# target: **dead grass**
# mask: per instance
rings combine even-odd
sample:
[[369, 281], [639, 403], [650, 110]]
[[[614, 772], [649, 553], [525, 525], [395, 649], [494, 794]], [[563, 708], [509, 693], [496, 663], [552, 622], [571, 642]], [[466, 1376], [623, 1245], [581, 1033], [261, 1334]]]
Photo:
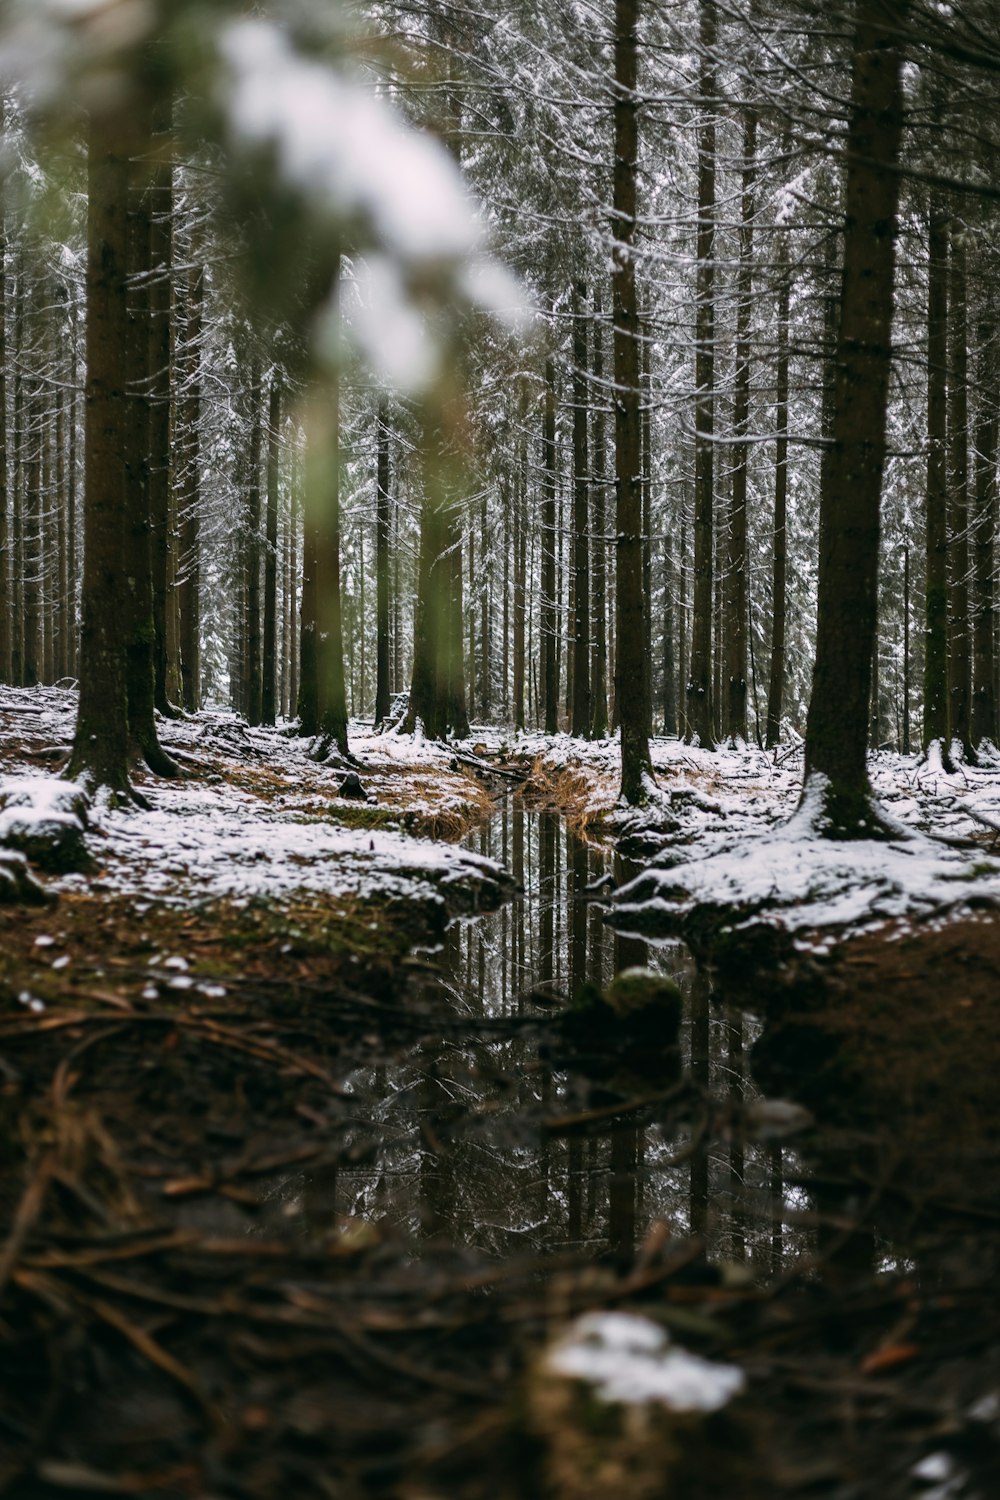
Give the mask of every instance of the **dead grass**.
[[533, 760], [529, 776], [522, 789], [525, 800], [533, 805], [552, 807], [561, 812], [574, 832], [586, 839], [598, 840], [606, 835], [608, 817], [617, 802], [617, 789], [613, 781], [598, 770], [581, 762], [553, 765], [542, 754]]

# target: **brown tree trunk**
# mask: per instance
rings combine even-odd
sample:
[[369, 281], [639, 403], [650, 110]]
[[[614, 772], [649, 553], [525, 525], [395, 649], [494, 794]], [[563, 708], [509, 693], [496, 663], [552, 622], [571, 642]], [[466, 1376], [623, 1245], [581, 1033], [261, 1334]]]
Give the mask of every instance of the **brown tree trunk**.
[[948, 509], [950, 581], [949, 598], [949, 687], [952, 740], [961, 746], [964, 760], [975, 762], [971, 731], [971, 651], [969, 597], [969, 525], [967, 282], [966, 227], [953, 218], [950, 227], [950, 278], [949, 317], [951, 337], [948, 382], [949, 405], [948, 438]]
[[592, 708], [590, 683], [590, 591], [588, 405], [586, 290], [581, 282], [576, 288], [574, 302], [573, 371], [573, 549], [572, 564], [574, 587], [572, 662], [572, 709], [571, 734], [589, 739], [592, 722]]
[[518, 463], [514, 504], [514, 540], [515, 556], [513, 610], [513, 653], [512, 676], [513, 712], [516, 731], [523, 731], [525, 727], [525, 634], [527, 535], [527, 455], [523, 439]]
[[594, 293], [593, 320], [593, 485], [592, 558], [593, 590], [592, 713], [591, 736], [596, 739], [606, 738], [608, 731], [607, 559], [606, 418], [606, 396], [603, 388], [604, 370], [604, 332], [600, 290]]
[[22, 464], [23, 484], [22, 512], [23, 560], [23, 638], [22, 683], [29, 687], [39, 683], [41, 663], [41, 595], [42, 578], [41, 521], [42, 511], [41, 478], [41, 394], [37, 371], [40, 360], [38, 342], [40, 289], [33, 282], [27, 286], [25, 294], [24, 339], [20, 342], [21, 358], [26, 367], [24, 379], [24, 425], [21, 437], [24, 455]]
[[323, 498], [319, 508], [319, 529], [317, 561], [317, 674], [319, 686], [319, 732], [322, 738], [321, 754], [333, 745], [342, 756], [348, 755], [348, 716], [344, 667], [344, 646], [341, 579], [340, 438], [340, 377], [334, 373], [329, 392], [329, 440]]
[[129, 734], [140, 754], [154, 774], [176, 776], [180, 769], [160, 744], [155, 718], [154, 673], [155, 628], [154, 623], [150, 518], [150, 392], [153, 386], [150, 360], [155, 348], [150, 329], [151, 310], [150, 279], [152, 263], [151, 202], [147, 187], [149, 136], [145, 130], [130, 162], [129, 217], [127, 237], [128, 309], [127, 343], [123, 352], [127, 385], [125, 403], [125, 448], [120, 458], [125, 474], [127, 522], [123, 536], [126, 605], [125, 638], [126, 691]]
[[789, 377], [788, 329], [790, 296], [786, 245], [782, 238], [778, 256], [777, 356], [775, 410], [775, 484], [772, 538], [772, 627], [765, 744], [772, 749], [780, 740], [785, 674], [786, 637], [788, 393]]
[[616, 0], [614, 54], [615, 89], [614, 122], [613, 228], [615, 240], [613, 255], [616, 507], [616, 704], [621, 736], [621, 796], [630, 806], [646, 801], [652, 774], [648, 737], [649, 712], [645, 655], [647, 602], [643, 590], [643, 558], [639, 360], [639, 327], [635, 263], [638, 134], [637, 99], [639, 0]]
[[491, 709], [491, 587], [493, 571], [488, 539], [489, 525], [487, 498], [484, 491], [480, 512], [480, 524], [483, 565], [483, 574], [480, 594], [480, 712], [483, 722], [488, 722]]
[[184, 304], [185, 317], [182, 392], [178, 404], [178, 420], [183, 459], [178, 499], [180, 556], [179, 563], [180, 652], [181, 658], [183, 705], [188, 712], [195, 712], [201, 707], [201, 660], [200, 627], [201, 589], [200, 486], [200, 429], [202, 396], [201, 351], [204, 292], [204, 269], [199, 259], [200, 247], [197, 243], [192, 246], [195, 263], [188, 272]]
[[871, 662], [875, 634], [881, 493], [886, 443], [886, 415], [891, 358], [891, 328], [894, 294], [894, 235], [899, 193], [897, 167], [902, 127], [901, 44], [899, 33], [908, 0], [858, 0], [852, 50], [852, 94], [848, 134], [842, 303], [837, 345], [831, 441], [822, 467], [816, 662], [806, 732], [804, 801], [815, 798], [817, 828], [836, 836], [869, 836], [882, 830], [872, 802], [866, 764]]
[[543, 487], [541, 514], [541, 540], [540, 611], [542, 712], [545, 734], [554, 735], [558, 728], [558, 704], [559, 646], [557, 634], [556, 565], [556, 527], [557, 483], [555, 363], [550, 355], [545, 364], [545, 384], [542, 413]]
[[10, 548], [10, 574], [12, 611], [11, 634], [11, 682], [16, 685], [23, 684], [24, 648], [24, 566], [23, 521], [24, 422], [25, 379], [23, 374], [24, 320], [25, 291], [24, 286], [24, 258], [22, 253], [17, 260], [17, 270], [14, 283], [14, 348], [16, 360], [13, 372], [13, 480], [11, 498]]
[[996, 622], [994, 567], [997, 509], [998, 408], [997, 403], [997, 359], [993, 342], [994, 324], [984, 319], [979, 325], [977, 343], [980, 353], [978, 376], [979, 403], [975, 447], [975, 533], [974, 685], [971, 739], [975, 747], [996, 742], [997, 726], [995, 638]]
[[383, 396], [377, 408], [376, 503], [376, 693], [374, 715], [376, 726], [389, 716], [390, 709], [390, 644], [389, 633], [390, 611], [390, 540], [391, 512], [389, 456], [388, 402]]
[[246, 465], [246, 513], [244, 593], [246, 608], [243, 654], [244, 683], [241, 708], [251, 726], [261, 723], [262, 699], [261, 576], [262, 522], [261, 464], [262, 444], [262, 395], [258, 359], [254, 353], [247, 374], [250, 408], [250, 429]]
[[712, 638], [714, 534], [714, 460], [715, 216], [717, 74], [716, 70], [717, 20], [714, 0], [701, 0], [699, 36], [699, 86], [697, 275], [696, 279], [694, 585], [690, 668], [688, 684], [688, 723], [690, 739], [709, 749], [714, 747], [714, 717], [712, 695]]
[[674, 590], [673, 569], [673, 541], [669, 533], [664, 537], [663, 560], [663, 631], [662, 652], [663, 672], [662, 687], [663, 733], [668, 736], [676, 736], [678, 731], [677, 712], [677, 676], [675, 664]]
[[924, 701], [923, 748], [926, 753], [936, 744], [942, 757], [948, 760], [950, 747], [949, 722], [947, 612], [947, 477], [946, 472], [948, 279], [947, 272], [947, 221], [938, 201], [932, 201], [929, 219], [927, 337], [927, 431], [928, 438], [926, 480], [926, 576], [924, 650]]
[[170, 567], [171, 465], [170, 422], [172, 359], [173, 199], [172, 104], [167, 98], [154, 107], [153, 162], [149, 177], [151, 278], [149, 288], [150, 313], [149, 330], [149, 459], [148, 472], [154, 627], [154, 690], [157, 710], [170, 717], [177, 713], [168, 696], [168, 598], [170, 590]]
[[[7, 384], [6, 320], [7, 312], [6, 229], [2, 193], [0, 193], [0, 681], [11, 682], [11, 666], [12, 626], [14, 610], [13, 572], [10, 551], [10, 535], [8, 519], [8, 505]], [[0, 130], [5, 126], [5, 110], [0, 102]]]
[[[302, 563], [302, 582], [301, 586], [297, 708], [300, 735], [311, 738], [319, 731], [320, 698], [318, 672], [317, 575], [319, 540], [314, 489], [311, 473], [306, 481], [305, 500], [303, 508]], [[312, 469], [312, 454], [307, 459], [308, 469]]]
[[127, 515], [124, 465], [128, 416], [123, 363], [127, 337], [126, 254], [129, 167], [127, 138], [119, 120], [97, 116], [91, 118], [88, 148], [86, 455], [80, 689], [77, 723], [67, 775], [122, 796], [130, 796], [124, 638], [125, 609], [123, 540]]
[[262, 723], [274, 725], [277, 713], [278, 666], [277, 651], [278, 599], [277, 595], [278, 553], [279, 448], [281, 413], [281, 387], [278, 372], [272, 372], [269, 396], [267, 429], [265, 551], [264, 574], [264, 607], [262, 659], [261, 718]]
[[740, 252], [737, 286], [737, 314], [733, 418], [734, 446], [726, 566], [726, 663], [727, 695], [725, 735], [731, 745], [745, 743], [747, 736], [747, 638], [748, 634], [747, 551], [747, 508], [749, 399], [750, 393], [750, 330], [753, 290], [753, 224], [755, 212], [757, 121], [755, 109], [747, 107], [744, 124]]

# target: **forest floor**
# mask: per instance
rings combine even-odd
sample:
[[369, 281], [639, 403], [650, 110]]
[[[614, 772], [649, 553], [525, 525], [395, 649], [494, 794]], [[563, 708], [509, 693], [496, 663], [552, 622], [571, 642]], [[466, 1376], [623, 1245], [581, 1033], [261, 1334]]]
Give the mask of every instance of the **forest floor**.
[[[869, 867], [842, 850], [806, 869], [807, 837], [788, 831], [802, 767], [795, 750], [706, 753], [661, 740], [654, 749], [663, 796], [640, 820], [615, 808], [615, 749], [476, 731], [468, 754], [358, 730], [352, 741], [369, 802], [338, 797], [344, 771], [310, 761], [303, 742], [216, 713], [161, 726], [190, 778], [173, 784], [140, 777], [149, 811], [91, 813], [89, 871], [38, 875], [55, 902], [0, 907], [0, 1491], [19, 1500], [122, 1495], [271, 1498], [293, 1485], [300, 1496], [533, 1497], [693, 1495], [992, 1496], [1000, 1479], [1000, 975], [999, 785], [988, 770], [945, 777], [896, 755], [875, 758], [879, 796], [911, 834]], [[630, 1254], [470, 1250], [433, 1224], [409, 1233], [392, 1217], [327, 1210], [338, 1176], [381, 1151], [388, 1126], [361, 1085], [425, 1044], [551, 1043], [559, 1017], [527, 1006], [510, 1015], [457, 1014], [438, 978], [435, 950], [450, 920], [501, 904], [513, 884], [498, 864], [457, 844], [503, 793], [478, 762], [523, 769], [525, 799], [552, 800], [591, 838], [615, 836], [648, 866], [617, 904], [626, 926], [684, 933], [715, 974], [716, 992], [764, 1018], [753, 1061], [758, 1085], [810, 1108], [816, 1122], [798, 1142], [804, 1191], [798, 1225], [809, 1251], [768, 1280], [708, 1260], [703, 1239], [654, 1224]], [[678, 1418], [648, 1406], [619, 1421], [597, 1402], [563, 1399], [542, 1353], [577, 1314], [606, 1309], [641, 1314], [703, 1356], [743, 1371], [745, 1391], [715, 1416]], [[695, 1153], [731, 1150], [735, 1132], [755, 1130], [684, 1076], [651, 1090], [648, 1078], [596, 1083], [563, 1055], [558, 1099], [528, 1097], [510, 1149], [582, 1149], [608, 1126], [679, 1125]], [[73, 722], [71, 692], [0, 690], [0, 794], [59, 767]], [[453, 1098], [420, 1114], [420, 1175], [494, 1108]], [[490, 1084], [521, 1098], [512, 1060]], [[732, 893], [756, 863], [767, 890]]]

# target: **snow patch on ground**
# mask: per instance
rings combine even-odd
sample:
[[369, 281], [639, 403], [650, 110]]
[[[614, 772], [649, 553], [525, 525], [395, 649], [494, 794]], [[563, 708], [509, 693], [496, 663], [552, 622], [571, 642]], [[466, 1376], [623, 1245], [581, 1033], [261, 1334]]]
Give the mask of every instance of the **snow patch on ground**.
[[[162, 743], [190, 774], [184, 781], [137, 777], [150, 809], [96, 807], [91, 811], [88, 843], [99, 868], [91, 876], [64, 875], [55, 888], [88, 888], [179, 903], [208, 898], [281, 899], [299, 891], [359, 898], [430, 900], [457, 911], [476, 910], [484, 892], [513, 886], [497, 863], [452, 844], [411, 836], [394, 828], [344, 827], [336, 817], [355, 813], [358, 805], [337, 798], [344, 770], [312, 761], [309, 742], [275, 728], [251, 728], [231, 712], [209, 711], [158, 724]], [[54, 775], [13, 775], [40, 746], [69, 750], [77, 699], [72, 690], [48, 687], [28, 690], [0, 689], [0, 801], [9, 804], [11, 816], [66, 818], [79, 814], [80, 789]], [[472, 790], [466, 778], [451, 773], [451, 754], [446, 747], [375, 734], [357, 725], [351, 740], [363, 784], [389, 818], [405, 814], [430, 819], [450, 810], [467, 810]]]
[[631, 1405], [658, 1403], [674, 1411], [710, 1413], [721, 1409], [745, 1387], [745, 1375], [741, 1368], [704, 1359], [671, 1342], [665, 1330], [647, 1318], [622, 1312], [597, 1312], [579, 1317], [549, 1353], [545, 1364], [552, 1373], [590, 1383], [597, 1398], [609, 1403]]

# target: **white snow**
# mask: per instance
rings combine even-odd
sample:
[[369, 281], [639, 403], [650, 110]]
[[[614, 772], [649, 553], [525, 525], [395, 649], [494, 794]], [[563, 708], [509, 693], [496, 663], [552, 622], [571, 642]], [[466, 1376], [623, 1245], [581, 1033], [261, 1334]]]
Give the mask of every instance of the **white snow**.
[[599, 1398], [609, 1403], [630, 1404], [659, 1403], [676, 1412], [713, 1412], [722, 1408], [745, 1387], [745, 1375], [741, 1368], [704, 1359], [672, 1343], [664, 1329], [645, 1317], [619, 1312], [588, 1313], [575, 1321], [546, 1357], [546, 1365], [553, 1373], [588, 1382]]
[[[921, 764], [917, 757], [882, 752], [871, 758], [870, 773], [880, 808], [900, 833], [892, 842], [836, 841], [814, 837], [814, 808], [801, 808], [802, 749], [786, 745], [770, 753], [747, 747], [710, 751], [659, 737], [650, 743], [658, 791], [647, 809], [626, 809], [617, 804], [620, 763], [617, 743], [526, 735], [516, 742], [519, 753], [541, 758], [550, 774], [572, 774], [592, 815], [621, 833], [641, 834], [654, 852], [649, 867], [617, 895], [615, 924], [627, 927], [632, 919], [645, 935], [676, 930], [681, 919], [697, 905], [737, 906], [748, 920], [772, 922], [793, 930], [836, 929], [856, 932], [890, 921], [944, 916], [982, 907], [1000, 907], [1000, 782], [995, 767], [961, 767], [946, 776], [937, 757]], [[979, 834], [978, 847], [955, 848], [941, 838], [967, 839]]]
[[[194, 774], [181, 782], [146, 777], [141, 788], [153, 805], [148, 810], [92, 807], [87, 842], [99, 868], [89, 875], [66, 875], [50, 883], [57, 889], [88, 888], [177, 903], [224, 896], [238, 900], [279, 899], [297, 892], [426, 900], [460, 909], [474, 907], [479, 886], [507, 878], [494, 862], [452, 844], [412, 836], [394, 828], [349, 828], [336, 822], [337, 811], [357, 808], [336, 798], [343, 771], [311, 761], [308, 742], [274, 729], [250, 729], [233, 714], [208, 712], [159, 725], [162, 741]], [[62, 808], [79, 807], [80, 788], [56, 776], [10, 775], [19, 764], [18, 735], [56, 745], [70, 741], [76, 704], [74, 691], [49, 687], [28, 690], [0, 688], [0, 791], [1, 817], [76, 819]], [[378, 736], [356, 725], [351, 740], [366, 789], [383, 805], [400, 798], [400, 783], [405, 780], [405, 811], [421, 815], [446, 814], [467, 803], [468, 781], [449, 772], [451, 753], [444, 747], [392, 735]], [[247, 785], [235, 785], [217, 773], [219, 764], [237, 772], [243, 762]], [[177, 973], [184, 959], [164, 953], [161, 965]], [[253, 774], [266, 778], [267, 798], [254, 791]]]
[[319, 61], [299, 55], [282, 29], [264, 20], [241, 20], [223, 28], [219, 45], [225, 68], [224, 101], [235, 140], [245, 147], [273, 149], [286, 182], [318, 201], [337, 219], [360, 218], [370, 223], [379, 242], [403, 260], [463, 259], [478, 248], [482, 231], [457, 169], [441, 143], [412, 129], [389, 103], [360, 82]]

